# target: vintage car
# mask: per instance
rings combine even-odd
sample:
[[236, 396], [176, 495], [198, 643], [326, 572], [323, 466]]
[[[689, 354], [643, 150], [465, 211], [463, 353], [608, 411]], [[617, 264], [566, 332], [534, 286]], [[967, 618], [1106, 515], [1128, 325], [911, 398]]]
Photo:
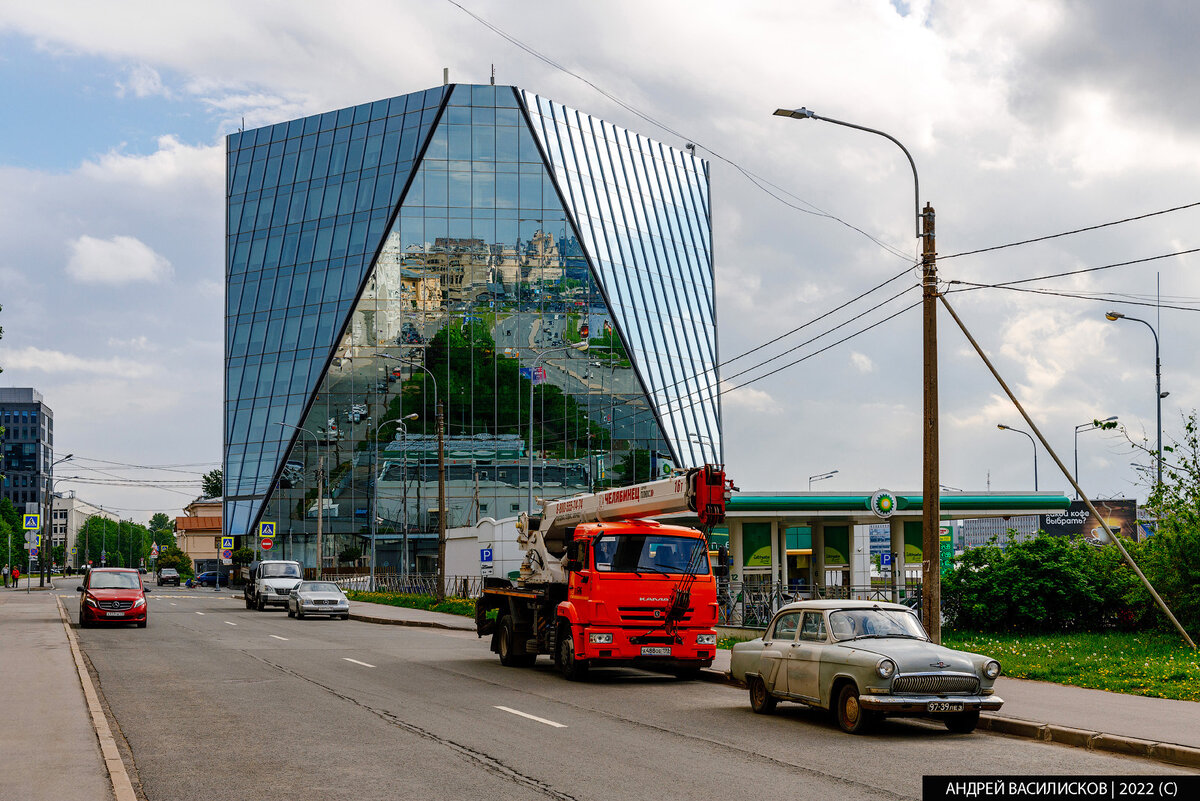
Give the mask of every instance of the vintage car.
[[730, 674], [748, 686], [752, 710], [769, 714], [782, 699], [830, 710], [844, 732], [865, 733], [884, 716], [928, 717], [941, 720], [951, 732], [968, 733], [976, 728], [981, 710], [998, 710], [1004, 702], [994, 694], [993, 684], [1001, 669], [998, 662], [988, 657], [947, 648], [930, 641], [913, 612], [898, 603], [845, 600], [814, 600], [787, 604], [776, 613], [761, 638], [733, 645]]

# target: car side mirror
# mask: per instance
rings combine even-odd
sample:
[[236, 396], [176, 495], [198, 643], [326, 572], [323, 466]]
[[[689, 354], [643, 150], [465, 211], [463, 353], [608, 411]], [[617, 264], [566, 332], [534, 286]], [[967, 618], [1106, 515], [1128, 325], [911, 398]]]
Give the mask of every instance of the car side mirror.
[[85, 587], [81, 585], [76, 588], [76, 591], [81, 593], [85, 592]]
[[142, 588], [144, 593], [149, 593], [153, 590], [150, 589], [152, 588], [144, 587]]

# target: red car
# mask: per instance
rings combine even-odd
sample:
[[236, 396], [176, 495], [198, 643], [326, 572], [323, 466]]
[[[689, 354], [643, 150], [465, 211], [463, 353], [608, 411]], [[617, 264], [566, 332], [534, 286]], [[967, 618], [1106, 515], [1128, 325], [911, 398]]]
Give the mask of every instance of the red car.
[[89, 571], [82, 586], [76, 588], [81, 594], [79, 617], [80, 627], [87, 627], [100, 623], [136, 623], [138, 627], [145, 628], [148, 622], [148, 612], [146, 596], [151, 590], [143, 586], [140, 573], [135, 569], [111, 568], [95, 568]]

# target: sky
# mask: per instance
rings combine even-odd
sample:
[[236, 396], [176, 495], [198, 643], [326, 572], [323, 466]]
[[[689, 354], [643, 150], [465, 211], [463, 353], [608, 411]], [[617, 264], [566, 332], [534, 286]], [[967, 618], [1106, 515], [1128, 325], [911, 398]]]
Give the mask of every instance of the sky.
[[[1169, 443], [1200, 400], [1200, 254], [1169, 255], [1194, 248], [1200, 206], [986, 253], [955, 255], [1136, 217], [1199, 202], [1200, 132], [1193, 41], [1200, 8], [1181, 0], [1148, 3], [1134, 15], [1118, 0], [962, 0], [958, 2], [626, 0], [602, 3], [459, 0], [28, 3], [2, 0], [0, 30], [0, 386], [34, 386], [55, 412], [56, 455], [75, 454], [55, 485], [141, 521], [157, 510], [173, 514], [198, 494], [198, 474], [220, 465], [224, 249], [224, 135], [234, 131], [437, 86], [446, 67], [453, 82], [513, 84], [675, 146], [693, 143], [710, 164], [727, 472], [744, 491], [805, 491], [810, 476], [838, 471], [813, 490], [915, 492], [921, 485], [921, 321], [919, 307], [816, 353], [918, 300], [918, 289], [873, 308], [917, 282], [912, 173], [900, 149], [882, 137], [825, 122], [774, 117], [774, 109], [806, 107], [821, 115], [887, 132], [910, 151], [920, 176], [920, 202], [935, 208], [941, 288], [1070, 470], [1078, 434], [1079, 477], [1091, 496], [1146, 498], [1145, 472], [1155, 436], [1154, 338], [1142, 323], [1104, 319], [1110, 308], [1152, 323], [1161, 340], [1164, 439]], [[943, 309], [939, 314], [941, 482], [955, 490], [1032, 490], [1033, 453], [1028, 439], [995, 426], [1027, 427]], [[1039, 489], [1069, 492], [1069, 484], [1039, 445]], [[1069, 295], [967, 287], [1145, 261], [1017, 285]], [[1115, 415], [1122, 425], [1114, 431], [1089, 431], [1087, 423]], [[843, 304], [897, 275], [897, 280], [831, 314]], [[742, 370], [793, 348], [791, 354], [739, 375]], [[734, 358], [780, 335], [780, 341], [741, 359]], [[159, 485], [113, 486], [132, 479]]]

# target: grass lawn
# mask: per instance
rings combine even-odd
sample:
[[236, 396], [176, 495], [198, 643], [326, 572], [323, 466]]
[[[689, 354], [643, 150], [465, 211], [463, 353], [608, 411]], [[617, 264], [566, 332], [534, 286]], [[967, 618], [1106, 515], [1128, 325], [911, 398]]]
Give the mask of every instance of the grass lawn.
[[414, 608], [469, 617], [475, 617], [475, 604], [474, 600], [452, 597], [448, 597], [439, 603], [435, 598], [431, 596], [386, 592], [367, 592], [348, 590], [344, 593], [350, 600], [389, 605], [405, 608]]
[[1181, 700], [1200, 701], [1200, 653], [1188, 647], [1177, 635], [1162, 633], [1123, 633], [1022, 635], [963, 632], [943, 630], [943, 644], [952, 648], [985, 654], [998, 660], [1002, 666], [1002, 675], [1014, 678], [1031, 679], [1124, 693]]

